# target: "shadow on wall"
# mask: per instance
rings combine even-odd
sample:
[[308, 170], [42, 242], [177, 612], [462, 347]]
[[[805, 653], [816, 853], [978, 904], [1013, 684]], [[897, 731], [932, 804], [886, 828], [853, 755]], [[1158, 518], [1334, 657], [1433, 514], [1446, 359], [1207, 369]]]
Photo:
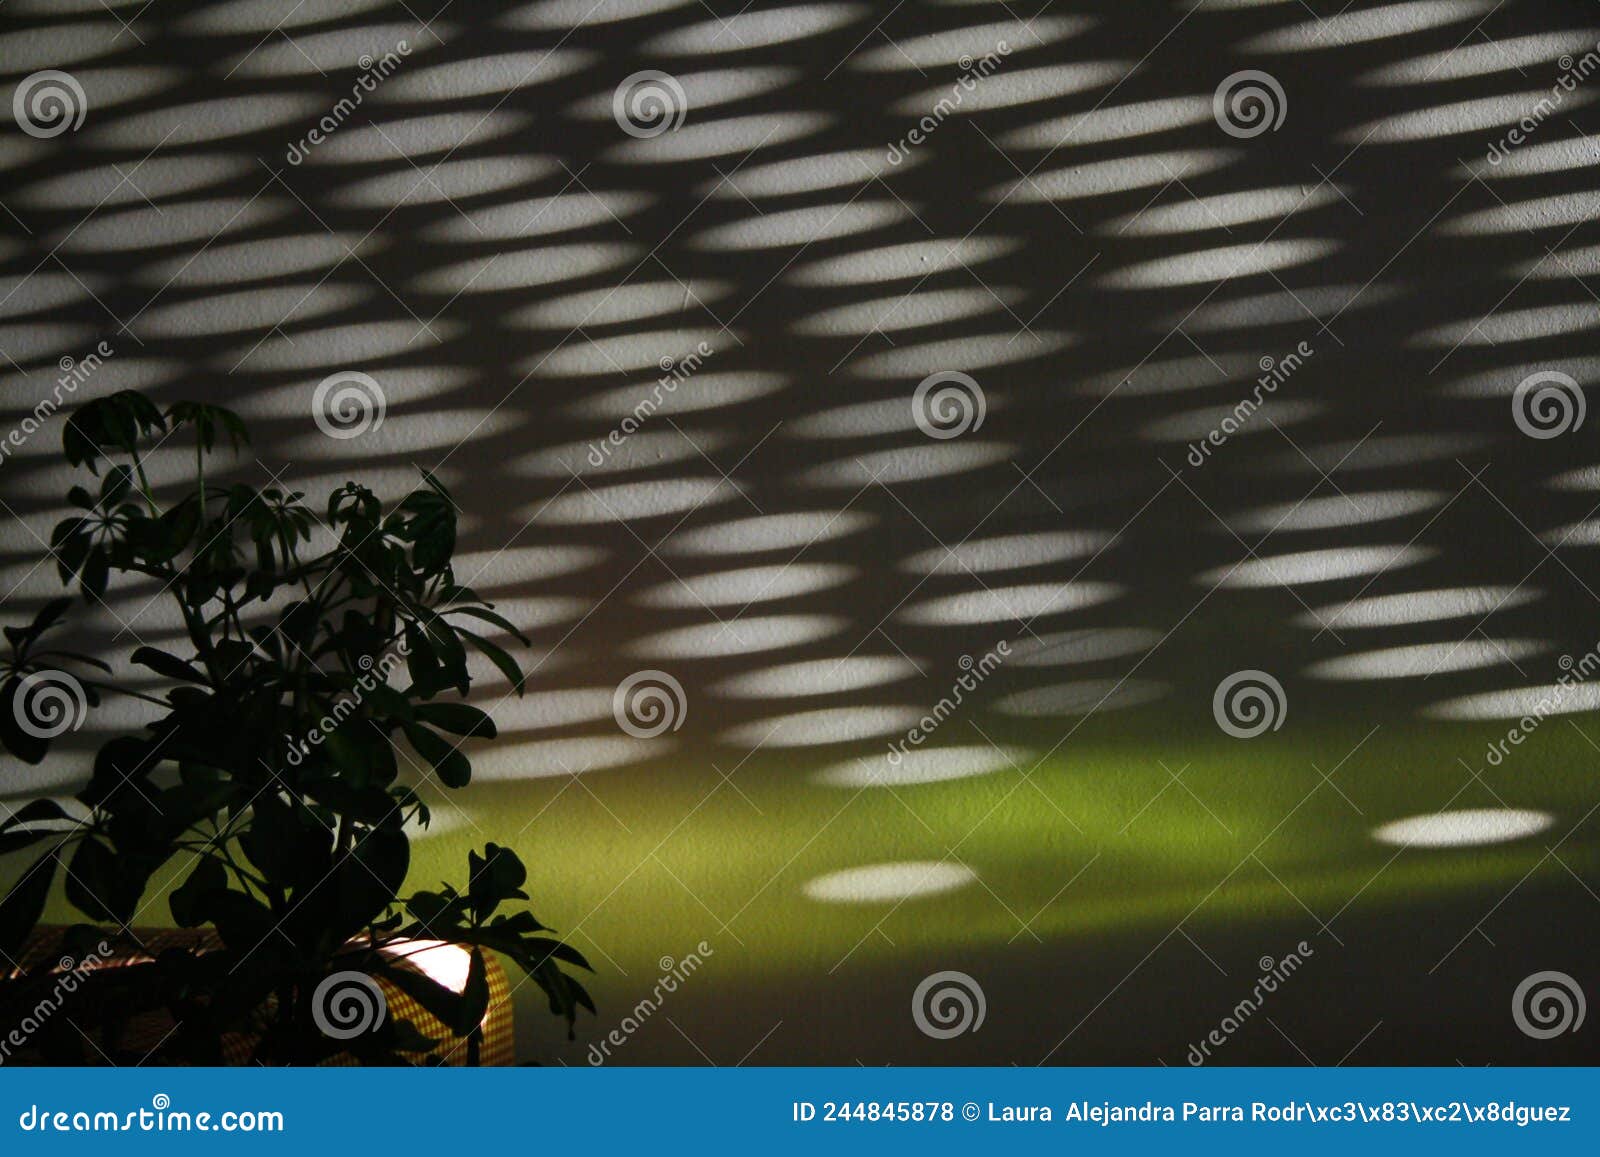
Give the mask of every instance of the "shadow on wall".
[[[440, 473], [467, 513], [459, 573], [535, 637], [536, 693], [491, 705], [506, 739], [476, 758], [488, 807], [439, 803], [445, 846], [513, 816], [532, 822], [573, 913], [608, 969], [613, 1020], [654, 982], [657, 956], [720, 937], [724, 971], [615, 1059], [733, 1062], [773, 1020], [785, 1026], [753, 1060], [1035, 1060], [1079, 1020], [1055, 1061], [1180, 1059], [1261, 952], [1253, 939], [1208, 968], [1183, 924], [1255, 842], [1378, 727], [1406, 737], [1358, 776], [1393, 810], [1343, 817], [1354, 837], [1286, 873], [1310, 906], [1273, 894], [1222, 912], [1281, 949], [1309, 933], [1369, 988], [1305, 987], [1299, 1040], [1325, 1062], [1382, 1019], [1370, 1060], [1451, 1059], [1534, 960], [1468, 967], [1430, 999], [1423, 970], [1485, 907], [1455, 892], [1419, 924], [1384, 910], [1339, 939], [1325, 922], [1392, 853], [1367, 837], [1383, 821], [1462, 805], [1460, 753], [1478, 752], [1595, 642], [1598, 465], [1582, 391], [1600, 369], [1594, 125], [1600, 24], [1590, 7], [1552, 2], [1061, 4], [864, 5], [578, 0], [508, 3], [80, 3], [11, 0], [0, 17], [0, 71], [10, 91], [47, 69], [69, 74], [83, 123], [0, 137], [0, 333], [8, 427], [63, 390], [71, 401], [129, 386], [236, 407], [258, 435], [239, 477], [320, 492], [354, 474], [406, 489], [420, 466]], [[929, 936], [1044, 1016], [990, 1023], [946, 1050], [906, 1018], [909, 988], [944, 959], [876, 939], [907, 894], [845, 876], [848, 918], [825, 905], [830, 874], [901, 861], [969, 871], [993, 925], [929, 916]], [[1086, 862], [1191, 760], [1199, 763], [1231, 853], [1192, 871], [1183, 839], [1136, 850], [1089, 894], [1108, 911], [1028, 927]], [[13, 618], [48, 593], [51, 567], [34, 568], [68, 482], [52, 460], [60, 419], [49, 419], [1, 464], [0, 585]], [[1259, 766], [1215, 726], [1213, 692], [1239, 671], [1270, 672], [1296, 724]], [[1517, 925], [1594, 927], [1581, 879], [1596, 862], [1590, 824]], [[1022, 775], [1039, 761], [1064, 791], [1115, 795], [1126, 808], [1075, 835], [1028, 786], [1007, 805], [992, 777]], [[1529, 797], [1502, 791], [1486, 807], [1551, 812], [1557, 841], [1589, 817], [1595, 778], [1569, 765]], [[1419, 867], [1407, 886], [1505, 891], [1536, 856]], [[174, 633], [128, 591], [101, 623], [113, 653]], [[972, 867], [962, 845], [993, 808], [1023, 804], [994, 870]], [[1434, 945], [1373, 1015], [1396, 922]], [[874, 818], [845, 846], [828, 816], [865, 796]], [[1229, 1059], [1296, 1060], [1260, 1025]], [[630, 723], [613, 709], [621, 685], [663, 694]], [[70, 759], [5, 794], [71, 782]], [[669, 839], [703, 845], [662, 874]], [[923, 721], [965, 679], [954, 717]], [[1582, 687], [1566, 710], [1600, 707]]]

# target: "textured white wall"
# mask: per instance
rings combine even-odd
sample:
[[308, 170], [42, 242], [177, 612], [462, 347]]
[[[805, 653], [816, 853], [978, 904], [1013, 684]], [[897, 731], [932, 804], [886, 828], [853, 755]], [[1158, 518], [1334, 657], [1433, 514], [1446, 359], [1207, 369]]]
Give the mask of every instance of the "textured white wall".
[[[975, 694], [1005, 750], [1047, 751], [1082, 717], [1127, 708], [1130, 736], [1211, 726], [1212, 689], [1231, 671], [1273, 671], [1304, 718], [1512, 719], [1557, 673], [1551, 657], [1593, 647], [1596, 455], [1592, 422], [1549, 437], [1514, 394], [1531, 374], [1561, 374], [1548, 401], [1577, 405], [1600, 369], [1595, 167], [1596, 9], [1557, 1], [1119, 3], [709, 4], [671, 0], [139, 3], [10, 0], [0, 12], [0, 88], [20, 94], [41, 69], [66, 72], [82, 93], [80, 126], [0, 134], [0, 402], [11, 430], [103, 341], [112, 352], [71, 397], [130, 387], [233, 405], [258, 433], [238, 476], [321, 492], [353, 475], [399, 495], [425, 466], [451, 484], [466, 514], [461, 574], [533, 635], [536, 694], [517, 702], [486, 668], [483, 699], [510, 738], [477, 757], [489, 784], [638, 772], [629, 789], [686, 812], [674, 776], [786, 751], [814, 793], [955, 778], [994, 770], [996, 750], [966, 729], [889, 768], [883, 756], [973, 662], [1005, 641], [1014, 657]], [[53, 589], [40, 544], [64, 509], [59, 416], [10, 445], [0, 469], [0, 593], [13, 620]], [[613, 691], [641, 669], [670, 673], [689, 703], [682, 729], [640, 740], [617, 725]], [[312, 416], [318, 383], [347, 370], [369, 375], [383, 395], [383, 422], [353, 438], [330, 438]], [[108, 657], [175, 630], [144, 590], [122, 590], [94, 620]], [[74, 781], [92, 744], [138, 712], [111, 706], [38, 772], [10, 770], [5, 797]], [[892, 874], [784, 883], [797, 900], [908, 886]], [[971, 427], [951, 438], [916, 389], [946, 373]], [[618, 86], [648, 69], [669, 123], [641, 120]], [[1268, 109], [1215, 103], [1245, 70], [1268, 73]], [[439, 862], [483, 834], [442, 806]], [[1199, 451], [1253, 395], [1267, 404]], [[631, 1005], [638, 976], [606, 989], [617, 1008]], [[552, 845], [585, 833], [552, 814]], [[775, 839], [751, 812], [747, 840]]]

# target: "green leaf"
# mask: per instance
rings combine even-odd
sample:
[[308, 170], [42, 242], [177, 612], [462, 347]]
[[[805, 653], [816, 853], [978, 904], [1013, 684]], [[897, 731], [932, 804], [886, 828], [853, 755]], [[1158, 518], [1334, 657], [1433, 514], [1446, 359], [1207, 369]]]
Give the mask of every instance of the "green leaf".
[[[159, 564], [172, 560], [192, 542], [200, 528], [201, 514], [199, 503], [190, 497], [172, 507], [155, 520], [145, 519], [140, 525], [137, 545], [148, 562]], [[218, 544], [213, 543], [214, 552]]]
[[[263, 946], [272, 936], [277, 920], [265, 906], [247, 894], [229, 888], [225, 868], [215, 860], [203, 859], [185, 883], [171, 894], [169, 901], [175, 920], [183, 927], [194, 927], [211, 924], [226, 947], [238, 953], [250, 953]], [[224, 981], [221, 995], [226, 996], [239, 982], [231, 973]], [[256, 958], [262, 964], [271, 957], [269, 951]]]
[[442, 938], [447, 931], [458, 924], [464, 907], [463, 903], [457, 895], [425, 891], [416, 894], [405, 901], [406, 910], [435, 938]]
[[494, 738], [497, 732], [494, 722], [488, 714], [476, 707], [462, 703], [418, 703], [413, 709], [414, 716], [417, 720], [458, 735]]
[[489, 842], [481, 858], [476, 852], [468, 851], [469, 874], [468, 895], [475, 914], [481, 922], [504, 900], [527, 898], [521, 888], [526, 879], [526, 869], [512, 850]]
[[424, 698], [429, 698], [443, 686], [439, 679], [439, 662], [433, 645], [426, 634], [413, 622], [408, 622], [404, 629], [406, 662], [414, 693]]
[[521, 937], [548, 930], [526, 908], [507, 915], [497, 915], [489, 926], [497, 933], [503, 932], [510, 935]]
[[338, 769], [346, 783], [352, 787], [366, 787], [371, 781], [372, 762], [366, 746], [348, 728], [340, 728], [324, 735], [323, 746], [332, 765]]
[[35, 640], [45, 631], [55, 624], [71, 605], [71, 600], [67, 597], [58, 597], [45, 603], [35, 615], [24, 633], [30, 639]]
[[417, 969], [416, 965], [407, 965], [405, 958], [405, 943], [397, 945], [399, 951], [393, 956], [385, 954], [381, 974], [403, 992], [412, 998], [427, 1012], [460, 1035], [466, 1035], [455, 1028], [463, 1018], [464, 996]]
[[108, 586], [110, 562], [107, 552], [102, 548], [94, 547], [90, 551], [79, 574], [83, 600], [87, 604], [103, 601], [103, 597]]
[[207, 857], [201, 857], [187, 880], [169, 895], [169, 905], [172, 915], [179, 926], [186, 928], [195, 927], [207, 921], [206, 912], [212, 905], [213, 895], [227, 890], [228, 882], [226, 869], [220, 861]]
[[464, 787], [470, 780], [471, 772], [470, 761], [453, 744], [419, 724], [405, 724], [403, 730], [408, 740], [418, 753], [430, 763], [446, 786], [454, 788]]
[[512, 635], [525, 645], [529, 645], [529, 640], [506, 618], [487, 608], [478, 606], [456, 606], [446, 609], [445, 614], [464, 614], [491, 623]]
[[367, 693], [367, 700], [372, 706], [375, 718], [370, 722], [378, 723], [381, 716], [390, 716], [392, 721], [386, 724], [392, 728], [394, 721], [409, 722], [414, 720], [414, 714], [411, 702], [403, 694], [384, 684], [376, 684]]
[[0, 823], [0, 833], [6, 832], [16, 827], [52, 821], [64, 821], [72, 819], [54, 799], [41, 798], [29, 802]]
[[249, 659], [256, 653], [256, 649], [247, 642], [235, 639], [226, 639], [218, 642], [213, 650], [217, 667], [222, 674], [224, 683], [237, 683], [241, 671]]
[[[89, 666], [109, 675], [112, 671], [111, 665], [102, 660], [79, 652], [51, 648], [34, 653], [41, 658], [48, 657], [60, 660], [67, 660]], [[85, 687], [86, 694], [93, 688]], [[90, 701], [94, 702], [96, 697], [90, 696]]]
[[19, 698], [21, 691], [21, 680], [14, 675], [0, 684], [0, 743], [14, 756], [26, 763], [34, 765], [40, 763], [49, 750], [49, 739], [32, 733], [23, 729], [19, 722], [29, 714]]
[[157, 764], [152, 746], [148, 741], [134, 736], [120, 736], [112, 739], [102, 746], [96, 756], [90, 783], [79, 795], [80, 800], [91, 808], [112, 801], [125, 790], [135, 790], [139, 784], [147, 780]]
[[248, 443], [249, 439], [245, 426], [237, 414], [222, 407], [191, 401], [181, 401], [172, 405], [167, 412], [167, 418], [173, 425], [188, 424], [194, 428], [197, 441], [203, 450], [210, 451], [213, 447], [219, 430], [227, 435], [233, 448], [237, 450], [242, 443]]
[[510, 655], [496, 644], [464, 628], [457, 628], [457, 633], [488, 658], [506, 677], [511, 686], [520, 696], [525, 690], [525, 676], [520, 667]]
[[379, 917], [390, 905], [402, 885], [409, 866], [409, 839], [399, 830], [377, 829], [368, 832], [357, 841], [349, 856], [340, 862], [333, 877], [334, 893], [337, 898], [337, 912], [334, 927], [349, 936]]
[[446, 687], [453, 687], [462, 695], [467, 694], [470, 686], [470, 676], [467, 670], [465, 647], [454, 628], [441, 617], [430, 612], [424, 612], [424, 630], [439, 668], [433, 679], [432, 692], [422, 696], [426, 698]]
[[98, 464], [110, 451], [119, 450], [132, 455], [141, 436], [166, 431], [166, 422], [158, 408], [136, 390], [122, 390], [93, 400], [80, 407], [69, 420], [63, 432], [63, 450], [70, 465], [87, 465], [93, 473], [98, 473]]
[[18, 850], [46, 838], [68, 834], [63, 828], [39, 826], [46, 824], [77, 823], [52, 799], [37, 799], [27, 804], [0, 824], [0, 856]]
[[108, 511], [125, 498], [135, 482], [132, 469], [125, 465], [118, 465], [109, 470], [102, 483], [99, 504]]
[[372, 827], [399, 825], [401, 818], [400, 808], [386, 791], [377, 786], [356, 786], [343, 779], [330, 779], [310, 786], [307, 790], [311, 798], [335, 811]]
[[67, 869], [65, 894], [71, 903], [93, 919], [121, 924], [130, 919], [143, 890], [144, 877], [130, 865], [130, 857], [118, 855], [97, 839], [87, 838], [79, 843]]
[[313, 883], [325, 874], [330, 863], [333, 837], [307, 808], [288, 803], [272, 793], [263, 793], [253, 802], [251, 822], [239, 836], [240, 846], [245, 855], [269, 882], [281, 888]]
[[583, 955], [575, 949], [561, 941], [545, 938], [531, 938], [524, 941], [524, 946], [534, 960], [555, 959], [590, 971], [594, 970]]
[[465, 1036], [481, 1026], [487, 1014], [490, 997], [485, 959], [482, 948], [474, 946], [471, 951], [471, 958], [468, 975], [461, 996], [461, 1006], [458, 1018], [452, 1026], [457, 1036]]
[[130, 658], [132, 662], [145, 666], [168, 678], [186, 682], [203, 684], [207, 681], [200, 672], [176, 656], [149, 646], [140, 646], [134, 650]]
[[455, 507], [447, 491], [431, 473], [423, 472], [425, 487], [415, 490], [403, 500], [390, 522], [385, 524], [398, 538], [412, 545], [412, 560], [419, 571], [428, 576], [442, 573], [448, 565], [455, 549], [456, 533]]

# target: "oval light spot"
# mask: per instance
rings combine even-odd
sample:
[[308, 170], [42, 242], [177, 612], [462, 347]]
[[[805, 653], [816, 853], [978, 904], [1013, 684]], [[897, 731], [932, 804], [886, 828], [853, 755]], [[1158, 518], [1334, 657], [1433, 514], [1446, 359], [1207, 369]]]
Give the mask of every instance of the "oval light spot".
[[1393, 846], [1435, 848], [1480, 846], [1508, 842], [1534, 835], [1551, 827], [1555, 817], [1541, 811], [1522, 809], [1466, 809], [1407, 818], [1381, 826], [1371, 834], [1376, 841]]
[[1581, 682], [1574, 676], [1574, 682], [1467, 695], [1430, 706], [1422, 712], [1426, 717], [1458, 721], [1542, 719], [1550, 716], [1570, 714], [1600, 709], [1600, 685]]
[[884, 903], [939, 895], [963, 888], [977, 879], [976, 873], [964, 865], [944, 862], [923, 861], [880, 864], [835, 872], [810, 881], [801, 889], [808, 898], [825, 903]]
[[990, 745], [925, 749], [914, 749], [860, 758], [826, 768], [815, 775], [815, 782], [825, 786], [854, 788], [903, 786], [941, 782], [990, 774], [1021, 765], [1022, 753], [1008, 753]]
[[1411, 645], [1336, 657], [1312, 664], [1305, 671], [1312, 678], [1343, 681], [1408, 678], [1427, 678], [1433, 675], [1480, 669], [1505, 664], [1515, 665], [1516, 660], [1546, 650], [1547, 644], [1532, 640], [1469, 639], [1464, 641]]
[[888, 738], [903, 734], [919, 722], [919, 710], [908, 707], [848, 707], [824, 709], [759, 720], [732, 728], [722, 736], [723, 741], [734, 746], [757, 748], [790, 748]]

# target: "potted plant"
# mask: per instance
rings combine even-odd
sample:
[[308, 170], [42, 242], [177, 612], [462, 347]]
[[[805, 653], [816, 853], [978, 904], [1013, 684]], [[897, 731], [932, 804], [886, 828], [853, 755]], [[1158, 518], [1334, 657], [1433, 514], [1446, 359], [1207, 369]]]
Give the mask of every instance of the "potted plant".
[[[440, 1058], [413, 1022], [395, 1015], [357, 1037], [328, 1033], [327, 980], [353, 971], [387, 981], [475, 1046], [488, 1001], [488, 952], [506, 956], [540, 987], [570, 1032], [578, 1009], [594, 1005], [567, 967], [589, 968], [576, 950], [550, 935], [524, 904], [525, 868], [512, 850], [493, 844], [469, 854], [465, 884], [407, 893], [411, 826], [428, 824], [430, 811], [401, 771], [459, 790], [472, 776], [463, 739], [496, 735], [490, 715], [463, 701], [471, 686], [468, 649], [484, 655], [521, 695], [521, 666], [487, 631], [525, 638], [452, 573], [457, 511], [442, 483], [425, 472], [417, 489], [391, 508], [355, 481], [335, 489], [319, 515], [295, 492], [207, 480], [207, 463], [220, 441], [247, 442], [242, 420], [224, 408], [182, 401], [163, 411], [140, 393], [125, 390], [82, 405], [63, 430], [65, 459], [101, 478], [96, 492], [74, 485], [67, 498], [78, 511], [55, 527], [49, 546], [63, 584], [97, 604], [114, 580], [141, 583], [175, 605], [183, 630], [178, 647], [138, 646], [130, 659], [158, 679], [153, 691], [116, 686], [103, 660], [48, 646], [72, 600], [51, 600], [24, 626], [3, 628], [9, 653], [0, 659], [0, 741], [15, 758], [38, 764], [60, 727], [58, 711], [82, 711], [107, 694], [132, 695], [157, 710], [153, 723], [104, 742], [75, 801], [36, 798], [0, 824], [0, 854], [33, 849], [0, 905], [0, 965], [17, 958], [60, 878], [69, 904], [93, 923], [70, 929], [64, 946], [117, 941], [160, 894], [158, 875], [177, 883], [166, 896], [173, 922], [202, 933], [204, 944], [164, 951], [138, 964], [94, 972], [97, 999], [79, 999], [70, 1033], [58, 1022], [39, 1044], [53, 1061], [116, 1059], [130, 1017], [163, 1009], [175, 1026], [157, 1056], [170, 1062], [221, 1063], [227, 1042], [247, 1041], [252, 1062], [308, 1064], [346, 1053], [369, 1064]], [[405, 965], [403, 947], [417, 941], [458, 945], [471, 955], [464, 985], [451, 987]], [[150, 484], [146, 460], [186, 441], [193, 445], [193, 477], [174, 493]], [[39, 979], [13, 975], [12, 988]]]

